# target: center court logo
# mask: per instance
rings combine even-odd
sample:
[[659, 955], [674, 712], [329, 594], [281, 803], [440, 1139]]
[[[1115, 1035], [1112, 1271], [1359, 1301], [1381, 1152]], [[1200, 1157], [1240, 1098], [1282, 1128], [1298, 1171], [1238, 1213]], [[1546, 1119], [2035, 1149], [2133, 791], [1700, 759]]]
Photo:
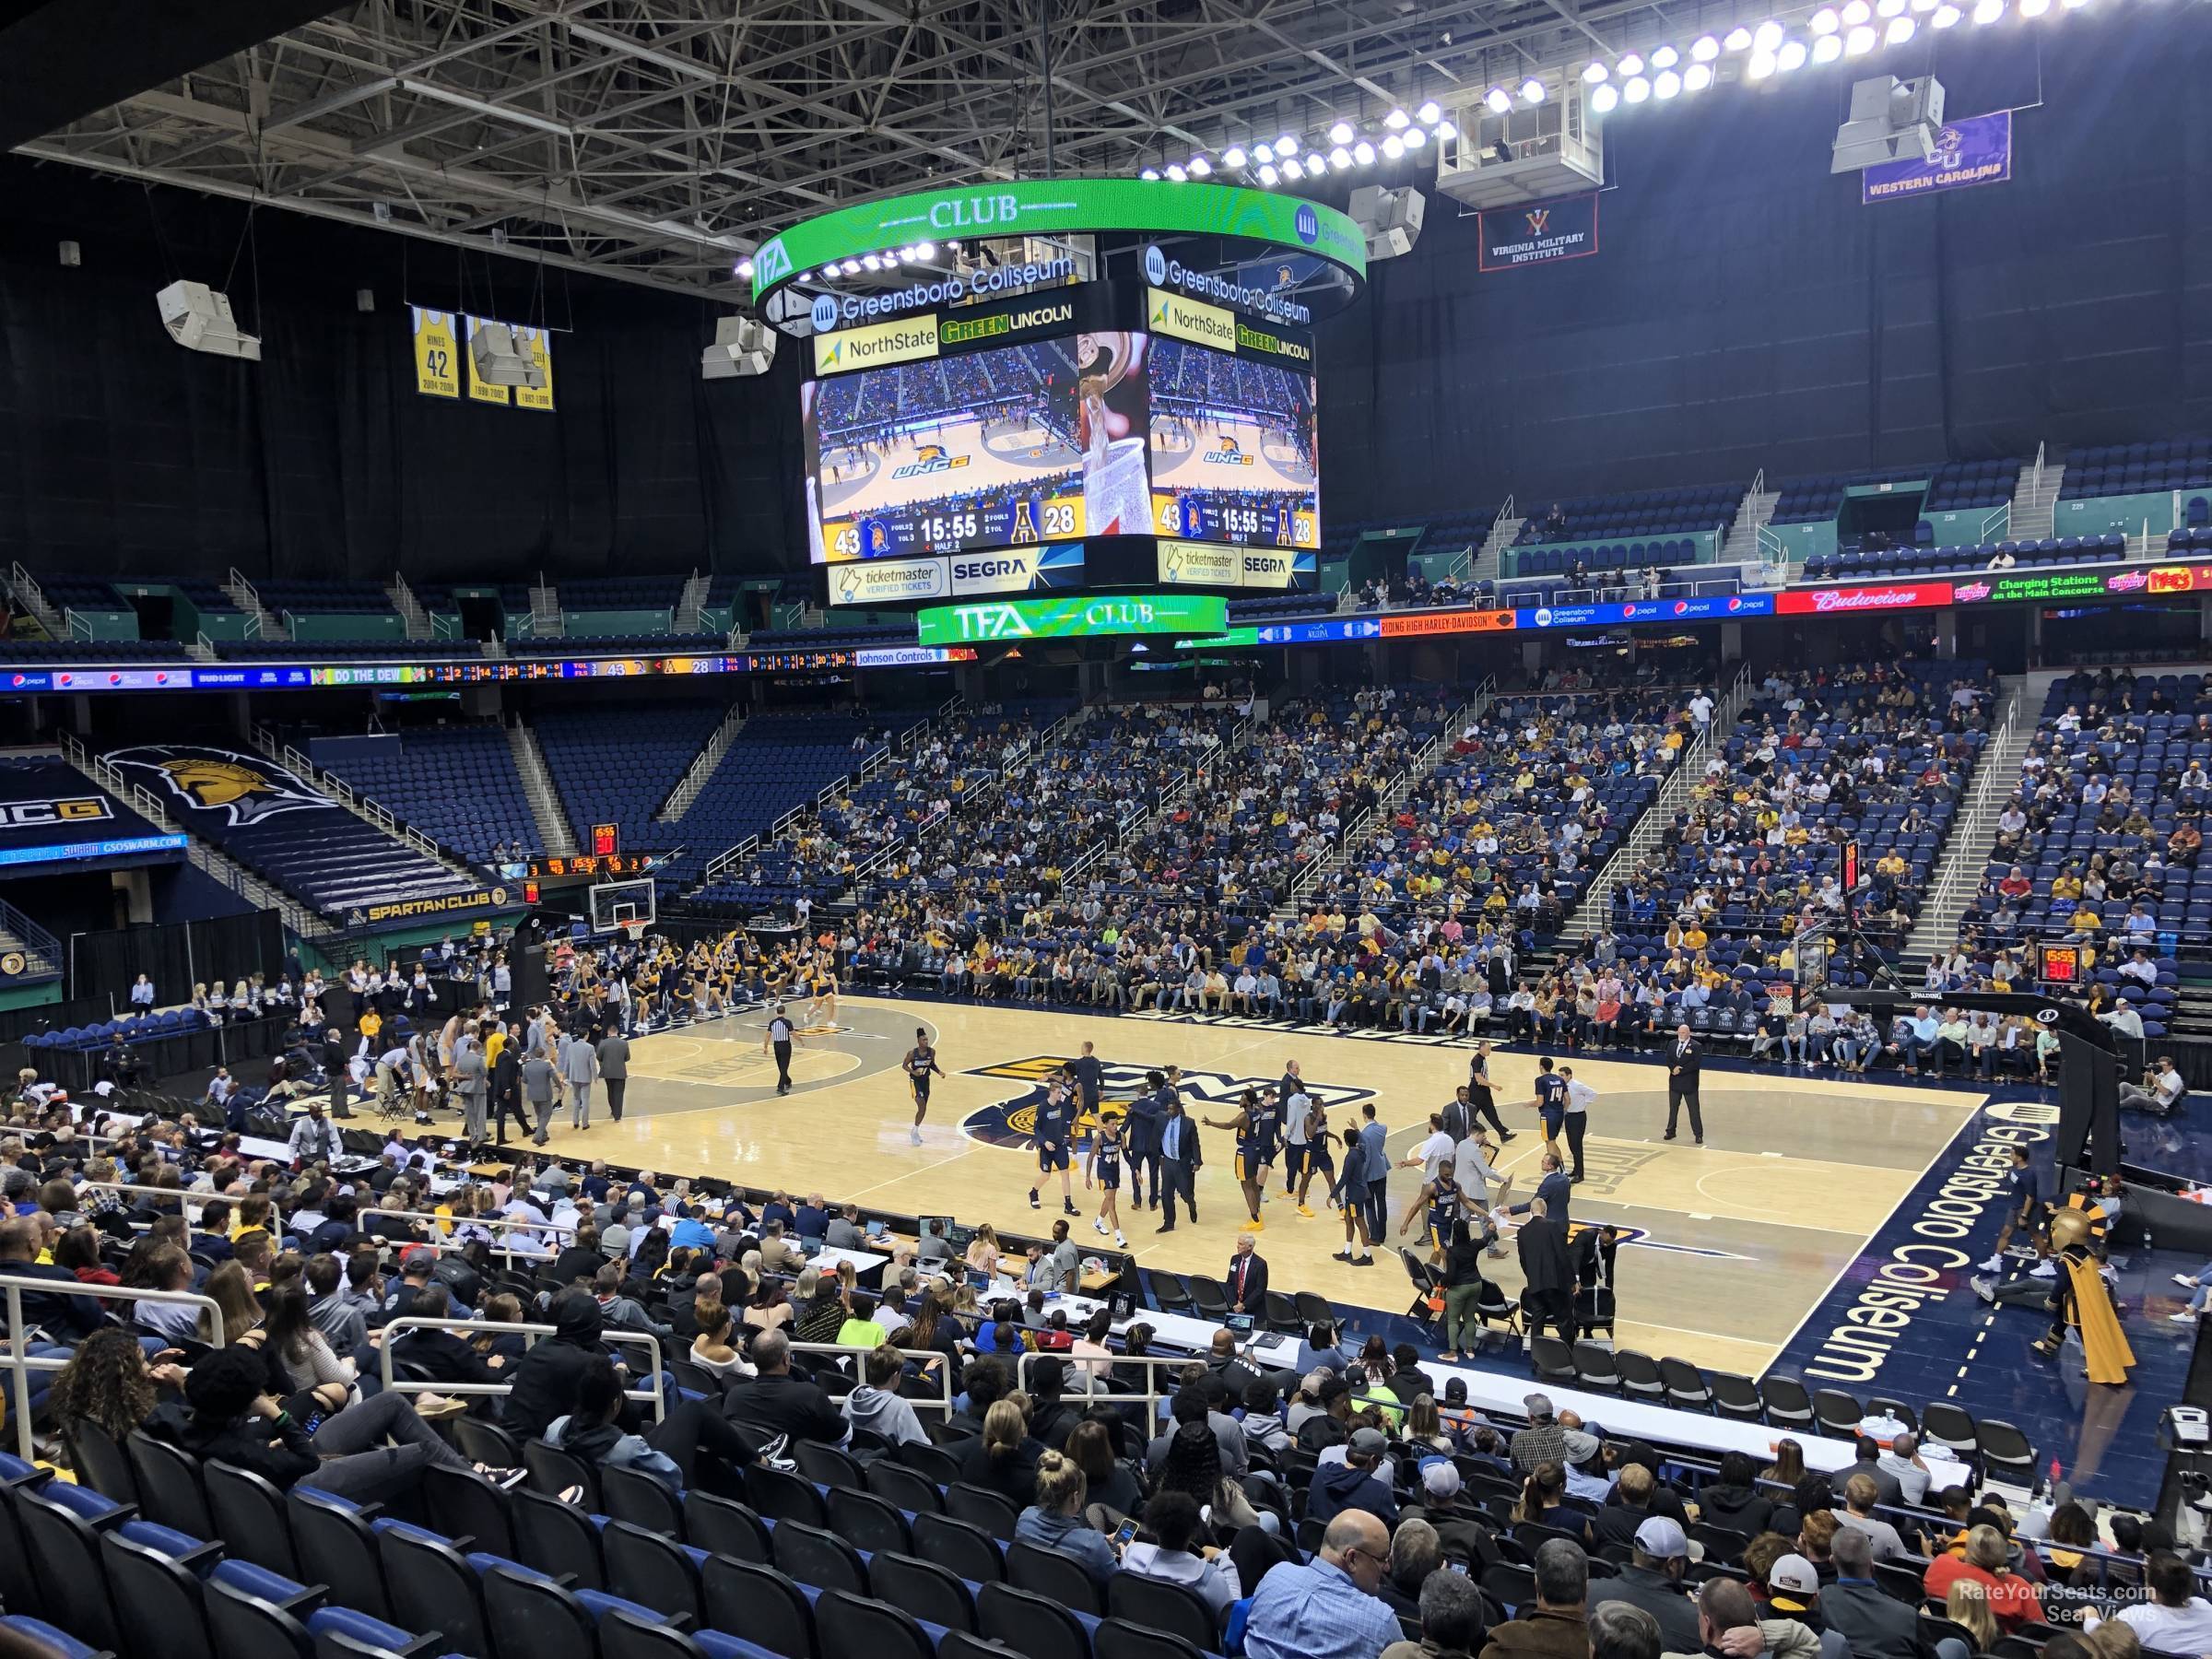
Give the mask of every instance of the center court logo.
[[1233, 435], [1222, 434], [1218, 440], [1217, 446], [1202, 457], [1208, 464], [1248, 466], [1253, 464], [1251, 456], [1243, 452], [1238, 440]]
[[838, 324], [838, 306], [834, 298], [829, 294], [817, 295], [812, 302], [810, 315], [812, 325], [818, 334], [833, 331]]
[[[1025, 1086], [1006, 1099], [970, 1113], [959, 1127], [971, 1138], [993, 1146], [1019, 1148], [1032, 1147], [1038, 1108], [1044, 1102], [1048, 1079], [1073, 1056], [1039, 1055], [975, 1069], [964, 1075], [1003, 1079]], [[1278, 1080], [1276, 1077], [1238, 1077], [1223, 1072], [1185, 1070], [1181, 1078], [1185, 1110], [1196, 1115], [1224, 1115], [1233, 1111], [1247, 1088], [1271, 1096]], [[1100, 1114], [1084, 1116], [1077, 1128], [1083, 1134], [1096, 1127], [1100, 1117], [1117, 1122], [1125, 1116], [1128, 1100], [1144, 1090], [1148, 1065], [1105, 1061], [1102, 1065]], [[1307, 1093], [1333, 1115], [1375, 1096], [1371, 1089], [1307, 1082]]]
[[1317, 241], [1320, 229], [1317, 212], [1312, 206], [1301, 204], [1297, 209], [1294, 219], [1294, 231], [1301, 243], [1310, 246]]
[[1143, 269], [1147, 281], [1156, 287], [1163, 285], [1167, 280], [1167, 261], [1163, 253], [1157, 244], [1147, 244], [1143, 253]]
[[964, 455], [950, 455], [943, 445], [923, 444], [917, 447], [915, 461], [894, 470], [890, 476], [894, 478], [904, 478], [912, 476], [933, 474], [968, 466], [971, 457]]

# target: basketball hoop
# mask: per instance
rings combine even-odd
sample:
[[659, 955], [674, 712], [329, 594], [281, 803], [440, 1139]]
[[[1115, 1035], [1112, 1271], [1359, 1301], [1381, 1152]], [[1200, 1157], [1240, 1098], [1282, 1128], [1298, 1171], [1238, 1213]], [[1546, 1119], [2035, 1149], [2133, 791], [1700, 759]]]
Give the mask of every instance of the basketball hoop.
[[633, 947], [642, 944], [648, 924], [644, 920], [626, 921], [618, 924], [618, 931]]

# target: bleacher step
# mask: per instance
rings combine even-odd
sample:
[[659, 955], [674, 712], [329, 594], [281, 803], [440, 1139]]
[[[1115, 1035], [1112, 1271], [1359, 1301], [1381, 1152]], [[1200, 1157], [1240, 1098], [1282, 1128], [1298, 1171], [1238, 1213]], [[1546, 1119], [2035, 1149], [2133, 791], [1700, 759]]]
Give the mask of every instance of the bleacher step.
[[504, 726], [505, 735], [537, 829], [540, 844], [549, 856], [572, 857], [580, 851], [534, 733], [519, 718]]

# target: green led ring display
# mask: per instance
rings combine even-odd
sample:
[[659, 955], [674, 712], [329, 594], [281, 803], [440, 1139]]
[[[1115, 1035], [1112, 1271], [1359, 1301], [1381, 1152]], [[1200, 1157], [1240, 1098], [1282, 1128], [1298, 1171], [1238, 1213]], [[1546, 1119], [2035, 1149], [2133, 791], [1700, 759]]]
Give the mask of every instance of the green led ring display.
[[1165, 237], [1195, 236], [1228, 238], [1312, 254], [1347, 273], [1357, 292], [1366, 270], [1365, 238], [1354, 220], [1336, 209], [1295, 196], [1225, 184], [1111, 179], [1065, 179], [1005, 182], [918, 193], [842, 208], [794, 225], [761, 245], [753, 255], [752, 294], [756, 303], [803, 273], [925, 241], [1016, 235], [1053, 236], [1099, 232]]

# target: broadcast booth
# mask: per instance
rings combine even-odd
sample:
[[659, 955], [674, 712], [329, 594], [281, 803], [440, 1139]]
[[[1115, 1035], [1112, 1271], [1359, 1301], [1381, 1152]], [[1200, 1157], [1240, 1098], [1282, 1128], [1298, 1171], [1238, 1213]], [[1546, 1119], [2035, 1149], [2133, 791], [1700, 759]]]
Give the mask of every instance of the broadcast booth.
[[794, 226], [761, 247], [751, 263], [755, 298], [768, 320], [809, 353], [801, 402], [809, 548], [832, 610], [917, 612], [923, 646], [984, 648], [1047, 641], [1100, 641], [1086, 660], [1102, 660], [1141, 635], [1215, 636], [1227, 629], [1229, 598], [1313, 591], [1322, 534], [1312, 321], [1359, 297], [1370, 247], [1361, 225], [1333, 208], [1282, 194], [1197, 182], [1048, 180], [924, 193], [840, 210]]

